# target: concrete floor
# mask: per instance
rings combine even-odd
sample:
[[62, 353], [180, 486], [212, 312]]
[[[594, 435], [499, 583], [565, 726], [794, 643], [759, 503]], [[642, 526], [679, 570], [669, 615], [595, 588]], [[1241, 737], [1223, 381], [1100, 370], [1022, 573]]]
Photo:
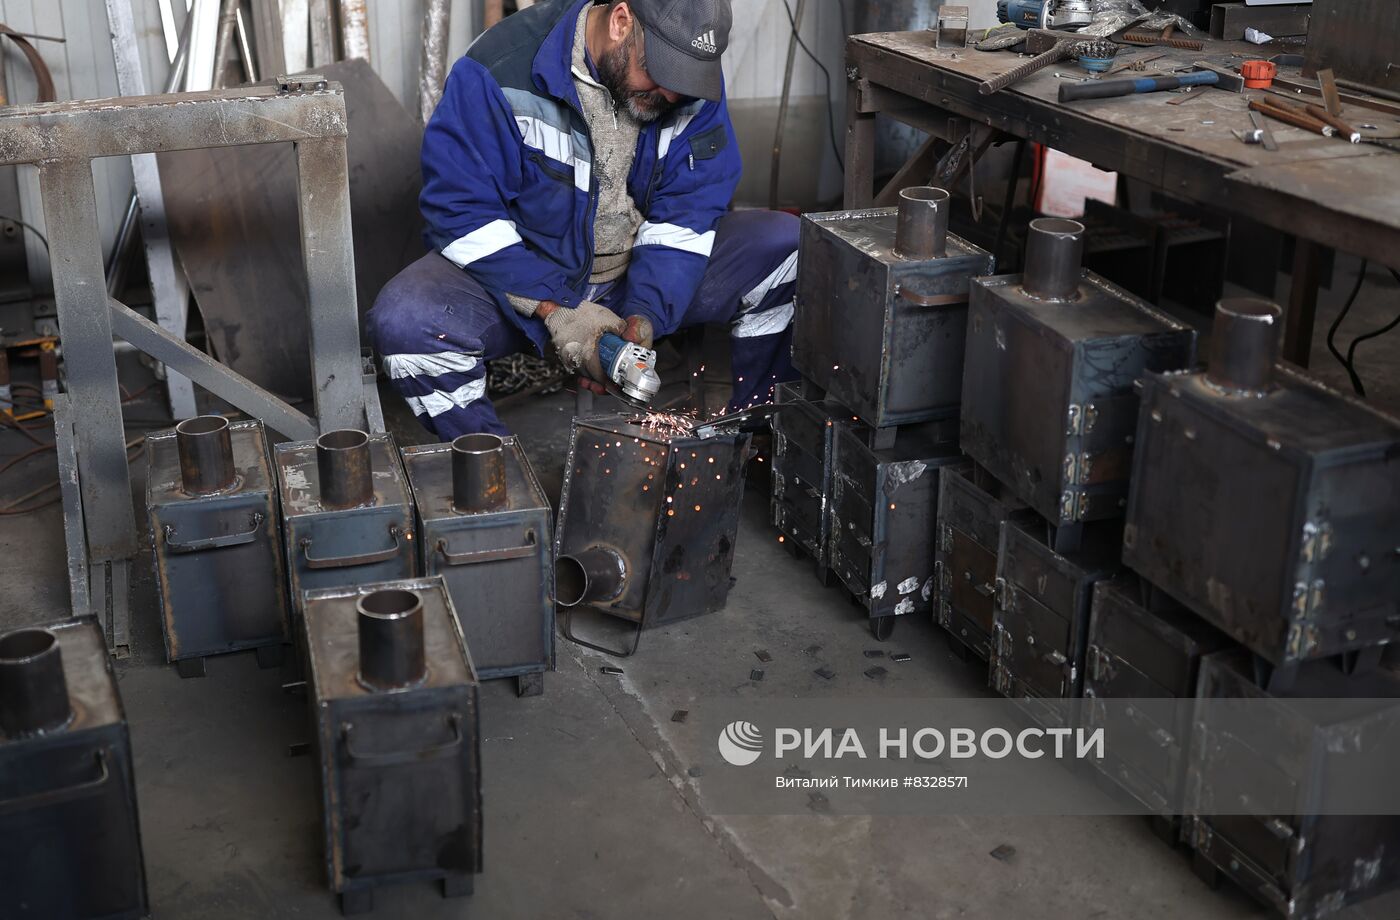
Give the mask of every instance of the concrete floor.
[[[840, 591], [818, 585], [807, 561], [792, 559], [772, 536], [764, 489], [748, 489], [732, 589], [725, 611], [649, 634], [620, 677], [599, 672], [610, 660], [563, 641], [542, 697], [517, 700], [508, 681], [483, 685], [481, 724], [485, 807], [485, 871], [469, 899], [445, 902], [429, 884], [382, 889], [377, 917], [971, 918], [1240, 918], [1266, 915], [1235, 890], [1210, 891], [1192, 875], [1183, 854], [1168, 849], [1136, 818], [872, 818], [723, 816], [711, 813], [686, 768], [712, 740], [693, 722], [673, 723], [671, 713], [711, 698], [937, 698], [986, 694], [984, 671], [954, 658], [928, 621], [903, 621], [888, 646], [914, 656], [878, 683], [861, 676], [870, 633]], [[258, 670], [250, 653], [210, 660], [207, 679], [182, 681], [163, 662], [153, 597], [142, 558], [134, 600], [134, 654], [117, 668], [133, 736], [146, 865], [155, 916], [186, 918], [335, 917], [337, 905], [324, 888], [313, 760], [288, 756], [288, 746], [306, 740], [305, 701], [282, 692], [279, 672]], [[59, 514], [54, 507], [30, 516], [0, 518], [0, 626], [42, 622], [68, 613]], [[562, 394], [524, 402], [507, 419], [526, 442], [549, 492], [557, 494], [572, 398]], [[1361, 347], [1362, 374], [1377, 403], [1400, 409], [1399, 332]], [[1375, 272], [1342, 333], [1376, 328], [1395, 316], [1400, 300], [1390, 276]], [[1342, 386], [1347, 379], [1321, 345], [1322, 335], [1349, 287], [1344, 277], [1324, 299], [1314, 363], [1323, 379]], [[45, 459], [5, 481], [4, 494], [20, 494], [52, 473]], [[1390, 898], [1338, 916], [1347, 920], [1394, 918], [1400, 911]], [[762, 683], [747, 679], [758, 647], [773, 654]], [[816, 679], [807, 649], [816, 645], [835, 679]], [[23, 441], [0, 433], [0, 462], [24, 449]], [[1002, 844], [1016, 849], [1006, 861], [989, 856]]]

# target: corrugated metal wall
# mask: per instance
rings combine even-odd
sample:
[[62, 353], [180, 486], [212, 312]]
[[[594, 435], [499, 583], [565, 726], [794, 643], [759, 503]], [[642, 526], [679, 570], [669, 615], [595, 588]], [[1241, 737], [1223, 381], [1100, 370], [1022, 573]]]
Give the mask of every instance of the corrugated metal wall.
[[[103, 98], [118, 95], [104, 0], [0, 0], [0, 20], [17, 31], [64, 38], [64, 43], [40, 41], [34, 42], [53, 75], [59, 99]], [[94, 163], [99, 219], [105, 245], [111, 245], [132, 185], [128, 159], [112, 158]], [[168, 67], [156, 0], [133, 0], [137, 28], [148, 85], [163, 83]], [[26, 59], [6, 41], [3, 72], [9, 103], [33, 103], [38, 92]], [[15, 168], [22, 214], [17, 215], [44, 232], [44, 223], [36, 169], [25, 166]], [[36, 288], [48, 288], [48, 256], [40, 241], [25, 233], [31, 278]], [[154, 81], [150, 75], [154, 69], [158, 75]]]
[[[734, 0], [734, 27], [724, 65], [746, 152], [746, 200], [758, 200], [757, 189], [766, 190], [773, 112], [780, 94], [790, 25], [781, 0]], [[19, 31], [65, 38], [64, 43], [35, 43], [52, 71], [60, 99], [104, 98], [118, 95], [104, 0], [0, 0], [0, 21]], [[825, 137], [825, 84], [819, 71], [799, 50], [794, 76], [789, 145], [795, 152], [784, 164], [793, 184], [785, 181], [786, 198], [830, 197], [839, 187], [839, 173]], [[422, 0], [369, 0], [373, 65], [397, 98], [416, 111]], [[822, 58], [833, 76], [832, 99], [839, 125], [844, 116], [843, 27], [841, 9], [836, 0], [809, 0], [802, 34], [808, 46]], [[131, 0], [148, 91], [158, 91], [165, 83], [168, 61], [157, 0]], [[124, 158], [95, 163], [99, 219], [105, 245], [110, 246], [130, 190], [130, 166]], [[8, 42], [4, 46], [4, 75], [9, 103], [33, 102], [36, 85], [24, 59]], [[478, 0], [452, 0], [449, 56], [454, 61], [463, 54], [477, 30]], [[17, 177], [22, 214], [16, 215], [44, 231], [36, 171], [20, 166]], [[42, 244], [26, 233], [31, 277], [38, 288], [46, 287], [49, 263]], [[175, 0], [176, 29], [183, 23], [185, 2]]]

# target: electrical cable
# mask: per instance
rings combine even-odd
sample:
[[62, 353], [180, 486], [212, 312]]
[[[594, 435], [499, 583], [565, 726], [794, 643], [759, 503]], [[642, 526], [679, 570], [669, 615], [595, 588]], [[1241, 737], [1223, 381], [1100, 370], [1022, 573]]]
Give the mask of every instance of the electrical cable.
[[[794, 14], [787, 0], [780, 0], [789, 21], [792, 33], [798, 45], [823, 74], [826, 87], [825, 97], [828, 114], [828, 134], [833, 153], [840, 169], [844, 172], [844, 162], [836, 139], [835, 126], [835, 112], [831, 97], [832, 87], [832, 80], [830, 72], [817, 56], [806, 44], [800, 36]], [[841, 10], [844, 30], [845, 7], [843, 3]]]
[[1326, 344], [1329, 351], [1348, 373], [1354, 390], [1360, 395], [1364, 396], [1364, 387], [1352, 366], [1337, 348], [1335, 342], [1336, 333], [1350, 311], [1364, 283], [1369, 262], [1363, 260], [1360, 265], [1356, 282], [1341, 310], [1329, 328], [1326, 338]]
[[[1361, 384], [1360, 376], [1355, 365], [1355, 356], [1357, 348], [1361, 342], [1378, 337], [1400, 326], [1400, 314], [1394, 319], [1383, 326], [1369, 333], [1362, 334], [1354, 338], [1347, 350], [1346, 365], [1359, 394], [1365, 396], [1364, 388]], [[1399, 285], [1400, 283], [1400, 273], [1393, 269], [1387, 269]]]
[[22, 220], [6, 215], [0, 214], [0, 220], [12, 222], [29, 231], [36, 236], [43, 245], [46, 251], [49, 251], [49, 245], [45, 235], [32, 225]]

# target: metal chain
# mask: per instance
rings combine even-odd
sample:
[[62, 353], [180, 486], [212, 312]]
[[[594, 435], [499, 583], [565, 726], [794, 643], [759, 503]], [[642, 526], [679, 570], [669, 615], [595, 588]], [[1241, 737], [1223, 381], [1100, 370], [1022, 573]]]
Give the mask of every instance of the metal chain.
[[557, 392], [562, 388], [564, 380], [560, 375], [559, 363], [524, 353], [520, 353], [488, 362], [488, 391], [492, 397], [504, 397], [522, 391], [557, 378], [559, 382], [540, 391], [541, 395]]

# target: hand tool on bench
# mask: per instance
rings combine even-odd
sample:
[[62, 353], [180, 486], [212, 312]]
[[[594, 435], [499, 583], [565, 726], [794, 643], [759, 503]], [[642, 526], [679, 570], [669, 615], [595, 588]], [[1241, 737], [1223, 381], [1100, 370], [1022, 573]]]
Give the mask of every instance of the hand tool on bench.
[[1324, 107], [1309, 103], [1304, 106], [1306, 112], [1321, 121], [1337, 130], [1339, 136], [1353, 144], [1359, 143], [1361, 139], [1361, 133], [1340, 117], [1329, 112]]
[[979, 84], [979, 94], [989, 95], [1016, 83], [1047, 67], [1073, 56], [1077, 46], [1083, 39], [1072, 33], [1058, 32], [1053, 30], [1031, 29], [1027, 39], [1024, 51], [1036, 56], [1021, 63], [1009, 70]]
[[1132, 78], [1062, 85], [1059, 89], [1059, 102], [1066, 102], [1084, 99], [1111, 98], [1142, 93], [1148, 93], [1194, 86], [1212, 86], [1232, 92], [1238, 93], [1243, 91], [1243, 78], [1239, 75], [1203, 62], [1197, 62], [1193, 65], [1197, 69], [1185, 74]]
[[1249, 108], [1275, 119], [1303, 129], [1329, 137], [1335, 134], [1336, 129], [1309, 114], [1304, 110], [1296, 109], [1280, 100], [1276, 102], [1271, 99], [1255, 99], [1250, 101]]
[[1156, 33], [1140, 31], [1137, 26], [1131, 25], [1110, 37], [1111, 40], [1142, 46], [1163, 46], [1198, 51], [1203, 48], [1203, 42], [1195, 39], [1174, 37], [1176, 23], [1168, 23], [1160, 33]]

